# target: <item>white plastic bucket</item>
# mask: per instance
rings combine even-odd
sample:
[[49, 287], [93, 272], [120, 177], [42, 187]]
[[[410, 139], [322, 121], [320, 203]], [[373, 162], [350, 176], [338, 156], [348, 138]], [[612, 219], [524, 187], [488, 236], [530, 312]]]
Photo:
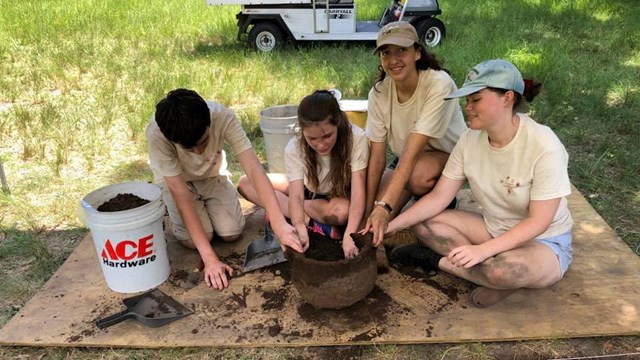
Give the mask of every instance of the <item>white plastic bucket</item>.
[[[162, 190], [156, 185], [140, 182], [127, 182], [103, 187], [88, 194], [79, 202], [84, 211], [79, 215], [85, 224], [89, 227], [107, 285], [114, 291], [124, 293], [142, 292], [156, 287], [163, 283], [170, 275], [170, 267], [167, 254], [163, 225], [165, 207], [161, 200]], [[96, 211], [99, 206], [120, 194], [130, 193], [151, 202], [129, 210], [110, 212]]]
[[265, 109], [260, 112], [260, 127], [264, 136], [265, 147], [268, 164], [269, 172], [280, 173], [285, 173], [284, 156], [284, 151], [288, 142], [295, 135], [298, 130], [297, 105], [281, 105]]

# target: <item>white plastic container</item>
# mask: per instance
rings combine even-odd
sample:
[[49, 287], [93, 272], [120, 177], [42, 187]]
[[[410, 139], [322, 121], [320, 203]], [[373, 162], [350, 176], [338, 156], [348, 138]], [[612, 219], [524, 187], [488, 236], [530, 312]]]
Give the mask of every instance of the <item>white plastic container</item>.
[[280, 105], [264, 109], [260, 113], [260, 129], [264, 135], [264, 144], [267, 155], [267, 161], [269, 165], [269, 172], [276, 173], [285, 173], [284, 160], [284, 150], [291, 139], [299, 131], [298, 122], [298, 106], [294, 105]]
[[[79, 214], [85, 224], [89, 227], [107, 285], [114, 291], [122, 293], [132, 293], [145, 291], [156, 287], [163, 283], [170, 276], [170, 267], [167, 254], [163, 223], [165, 208], [161, 200], [162, 190], [156, 185], [140, 182], [128, 182], [108, 186], [95, 190], [84, 197], [80, 202], [83, 212]], [[106, 212], [96, 211], [99, 206], [120, 194], [129, 193], [151, 202], [141, 206], [124, 211]]]
[[276, 173], [285, 173], [284, 156], [284, 151], [290, 139], [299, 131], [297, 115], [297, 105], [281, 105], [265, 109], [260, 112], [260, 127], [264, 136], [265, 147], [268, 164], [269, 172]]

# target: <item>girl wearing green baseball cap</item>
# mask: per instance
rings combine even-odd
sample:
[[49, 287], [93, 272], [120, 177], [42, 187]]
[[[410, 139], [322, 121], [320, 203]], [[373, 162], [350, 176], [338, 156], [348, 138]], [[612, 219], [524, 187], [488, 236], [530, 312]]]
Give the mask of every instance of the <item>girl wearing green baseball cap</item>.
[[[447, 99], [466, 98], [465, 110], [470, 130], [461, 137], [450, 155], [441, 177], [433, 190], [388, 224], [387, 235], [409, 226], [420, 241], [420, 245], [411, 245], [395, 248], [391, 254], [391, 261], [433, 269], [440, 269], [468, 280], [478, 285], [471, 293], [472, 304], [482, 307], [492, 305], [521, 288], [542, 288], [550, 286], [561, 279], [572, 261], [572, 221], [566, 198], [571, 192], [568, 170], [568, 155], [563, 145], [550, 128], [537, 123], [525, 114], [516, 112], [522, 98], [532, 99], [534, 95], [525, 84], [531, 85], [532, 81], [524, 81], [518, 69], [512, 63], [499, 59], [484, 62], [471, 69], [462, 87], [448, 95]], [[482, 209], [481, 213], [458, 210], [444, 210], [466, 181], [469, 185], [473, 196]]]

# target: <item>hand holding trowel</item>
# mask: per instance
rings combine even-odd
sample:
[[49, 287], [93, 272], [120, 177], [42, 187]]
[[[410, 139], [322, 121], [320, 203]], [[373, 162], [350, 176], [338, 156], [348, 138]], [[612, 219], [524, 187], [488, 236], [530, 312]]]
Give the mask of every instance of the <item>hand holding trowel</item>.
[[264, 229], [264, 236], [252, 241], [247, 247], [245, 258], [243, 271], [247, 272], [261, 268], [281, 263], [287, 261], [287, 260], [278, 241], [274, 235], [270, 225], [267, 224]]

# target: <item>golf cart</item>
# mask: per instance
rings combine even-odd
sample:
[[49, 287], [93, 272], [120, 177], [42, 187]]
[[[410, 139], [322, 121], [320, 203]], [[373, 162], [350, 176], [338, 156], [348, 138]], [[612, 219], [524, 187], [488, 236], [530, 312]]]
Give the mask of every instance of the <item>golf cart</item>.
[[242, 10], [236, 16], [238, 23], [238, 41], [248, 34], [248, 42], [253, 48], [264, 52], [268, 52], [278, 48], [287, 40], [309, 41], [375, 41], [380, 28], [390, 22], [401, 20], [409, 22], [415, 27], [422, 42], [429, 47], [438, 45], [445, 35], [445, 28], [443, 23], [434, 16], [442, 14], [437, 0], [392, 0], [389, 6], [385, 8], [379, 21], [356, 21], [356, 5], [353, 0], [205, 0], [207, 5], [242, 5]]

